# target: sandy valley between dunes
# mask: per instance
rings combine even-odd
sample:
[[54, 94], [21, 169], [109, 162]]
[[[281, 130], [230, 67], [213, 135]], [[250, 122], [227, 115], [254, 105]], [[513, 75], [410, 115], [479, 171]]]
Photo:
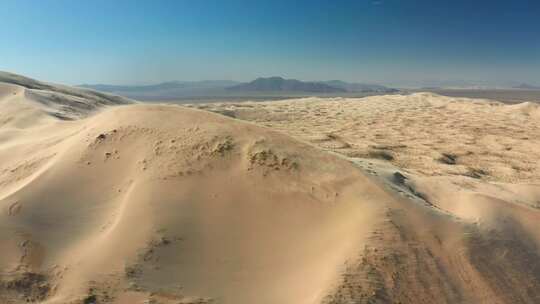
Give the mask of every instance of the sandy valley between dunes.
[[185, 106], [140, 104], [101, 93], [51, 85], [2, 72], [0, 84], [0, 303], [117, 303], [329, 304], [334, 303], [540, 303], [540, 106], [531, 102], [507, 106], [494, 101], [451, 98], [426, 93], [348, 99], [314, 98], [254, 103], [226, 103]]

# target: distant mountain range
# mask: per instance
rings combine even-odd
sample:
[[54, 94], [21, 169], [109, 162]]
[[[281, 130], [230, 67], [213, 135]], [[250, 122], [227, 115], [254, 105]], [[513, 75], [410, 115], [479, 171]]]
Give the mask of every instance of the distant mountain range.
[[281, 77], [269, 77], [267, 78], [258, 78], [250, 82], [241, 84], [228, 88], [228, 90], [237, 91], [259, 91], [273, 92], [277, 91], [288, 92], [301, 92], [324, 93], [335, 93], [358, 92], [394, 92], [398, 90], [377, 85], [354, 83], [349, 83], [338, 80], [324, 81], [310, 82], [306, 82], [294, 79], [285, 79]]
[[92, 85], [86, 84], [80, 85], [80, 87], [89, 88], [103, 91], [107, 91], [111, 92], [114, 91], [137, 92], [158, 91], [167, 90], [171, 90], [189, 88], [223, 88], [233, 86], [240, 83], [239, 82], [224, 80], [207, 80], [203, 81], [173, 81], [150, 85], [131, 86], [127, 85], [116, 85], [98, 84]]
[[126, 85], [88, 84], [80, 85], [80, 87], [111, 93], [131, 98], [145, 100], [178, 99], [202, 96], [230, 96], [267, 93], [272, 94], [288, 93], [289, 94], [332, 94], [355, 93], [391, 93], [399, 91], [397, 90], [380, 85], [357, 83], [350, 83], [338, 80], [324, 81], [302, 81], [294, 79], [287, 79], [280, 77], [269, 77], [267, 78], [258, 78], [250, 82], [245, 83], [223, 80], [189, 81], [174, 81], [150, 85], [130, 86]]
[[490, 80], [475, 80], [453, 79], [447, 80], [418, 80], [402, 81], [393, 85], [398, 87], [419, 90], [435, 90], [458, 89], [483, 90], [493, 90], [516, 89], [521, 89], [536, 90], [540, 89], [540, 85], [537, 83], [533, 85], [519, 81], [511, 80], [492, 81]]
[[513, 87], [513, 88], [518, 89], [535, 90], [540, 90], [540, 86], [536, 86], [528, 84], [523, 83], [523, 84], [518, 85]]
[[172, 99], [189, 96], [197, 96], [209, 94], [212, 95], [218, 93], [226, 88], [239, 84], [239, 82], [224, 80], [206, 80], [202, 81], [175, 81], [149, 85], [130, 85], [84, 84], [79, 86], [99, 91], [112, 93], [123, 96], [136, 99], [147, 100]]

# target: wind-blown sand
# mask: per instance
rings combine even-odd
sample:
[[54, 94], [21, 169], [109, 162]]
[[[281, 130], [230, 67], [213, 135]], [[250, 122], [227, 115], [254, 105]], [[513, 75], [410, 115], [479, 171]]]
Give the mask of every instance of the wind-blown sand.
[[[60, 108], [53, 100], [36, 99], [36, 94], [47, 97], [52, 87], [31, 90], [8, 79], [9, 84], [0, 84], [0, 262], [0, 303], [232, 303], [537, 303], [540, 297], [539, 216], [540, 191], [535, 156], [538, 151], [537, 107], [533, 103], [509, 107], [493, 103], [461, 101], [427, 94], [347, 100], [309, 99], [267, 103], [219, 104], [201, 106], [239, 119], [181, 106], [132, 104], [128, 99], [113, 107], [115, 96], [101, 95], [107, 102], [89, 103], [86, 109], [69, 97]], [[492, 128], [491, 138], [480, 138], [486, 128]], [[509, 170], [506, 165], [531, 168]], [[466, 146], [473, 154], [459, 153]]]
[[540, 181], [540, 120], [540, 104], [528, 102], [512, 105], [486, 100], [445, 97], [429, 93], [418, 93], [411, 95], [399, 95], [377, 96], [355, 99], [336, 98], [332, 99], [307, 98], [303, 99], [258, 103], [221, 103], [192, 106], [220, 113], [269, 127], [320, 147], [353, 158], [374, 158], [390, 160], [396, 166], [425, 175], [463, 175], [488, 181], [522, 183]]

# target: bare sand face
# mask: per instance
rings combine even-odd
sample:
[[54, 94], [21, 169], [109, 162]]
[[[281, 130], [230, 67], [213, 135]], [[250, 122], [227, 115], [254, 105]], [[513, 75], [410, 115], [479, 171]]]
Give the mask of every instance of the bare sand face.
[[[512, 105], [486, 100], [446, 97], [428, 93], [419, 93], [407, 96], [377, 96], [358, 99], [329, 99], [311, 98], [261, 103], [218, 103], [192, 106], [270, 127], [329, 152], [344, 156], [399, 197], [399, 203], [389, 208], [385, 224], [377, 228], [371, 244], [376, 249], [365, 249], [360, 264], [350, 268], [344, 275], [343, 283], [331, 298], [331, 303], [363, 302], [366, 298], [376, 301], [410, 303], [534, 303], [538, 301], [538, 293], [529, 294], [532, 286], [538, 287], [540, 275], [537, 247], [539, 243], [538, 220], [540, 204], [540, 106], [529, 102]], [[409, 204], [416, 202], [431, 211]], [[527, 287], [513, 285], [522, 280]], [[505, 289], [512, 284], [515, 290]]]
[[506, 105], [495, 101], [446, 97], [427, 93], [418, 93], [408, 96], [398, 95], [369, 97], [358, 99], [321, 99], [315, 98], [259, 103], [211, 104], [195, 106], [259, 124], [281, 131], [296, 138], [349, 157], [385, 159], [401, 168], [426, 175], [462, 175], [489, 181], [520, 183], [540, 180], [540, 127], [540, 105], [533, 103]]
[[[94, 103], [85, 110], [67, 95], [62, 106], [35, 96], [48, 96], [49, 91], [29, 93], [23, 85], [0, 84], [0, 259], [0, 303], [233, 303], [537, 303], [540, 295], [539, 212], [540, 190], [535, 162], [538, 108], [530, 103], [509, 107], [496, 103], [463, 101], [426, 94], [358, 99], [308, 99], [262, 103], [198, 105], [239, 119], [179, 106], [138, 104], [107, 107]], [[530, 170], [507, 169], [512, 166], [529, 166]], [[499, 128], [501, 119], [513, 125]], [[491, 138], [480, 137], [489, 128]]]

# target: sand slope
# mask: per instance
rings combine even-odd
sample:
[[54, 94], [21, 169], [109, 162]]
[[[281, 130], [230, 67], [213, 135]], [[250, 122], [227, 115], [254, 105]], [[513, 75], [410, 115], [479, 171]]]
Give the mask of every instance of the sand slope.
[[0, 182], [5, 185], [0, 192], [2, 247], [9, 253], [0, 259], [3, 283], [2, 301], [34, 300], [49, 303], [77, 303], [95, 294], [100, 301], [122, 301], [122, 293], [139, 290], [142, 298], [148, 297], [148, 291], [161, 292], [164, 297], [196, 303], [202, 299], [219, 299], [223, 303], [314, 303], [323, 297], [345, 259], [360, 245], [368, 232], [370, 218], [376, 217], [379, 208], [363, 206], [372, 201], [368, 193], [380, 191], [348, 163], [268, 130], [209, 113], [172, 106], [149, 106], [137, 105], [113, 108], [84, 120], [49, 122], [19, 130], [19, 137], [33, 137], [32, 142], [11, 143], [7, 140], [0, 153], [8, 162]]
[[[6, 72], [0, 71], [0, 82], [3, 86], [12, 85], [18, 88], [18, 96], [36, 103], [40, 109], [51, 115], [61, 119], [78, 119], [86, 116], [105, 106], [125, 104], [133, 103], [134, 101], [123, 97], [91, 90], [41, 82], [30, 78]], [[11, 89], [0, 88], [0, 91], [14, 93]], [[0, 93], [1, 96], [6, 94]]]
[[309, 98], [271, 102], [221, 103], [191, 105], [195, 107], [268, 126], [325, 150], [346, 157], [397, 197], [369, 243], [372, 247], [359, 254], [358, 262], [347, 270], [341, 285], [330, 299], [329, 303], [368, 302], [433, 303], [535, 303], [539, 301], [538, 289], [540, 274], [538, 251], [540, 236], [538, 225], [540, 193], [540, 168], [537, 161], [540, 156], [540, 126], [537, 119], [539, 105], [527, 102], [512, 106], [488, 100], [445, 97], [427, 93], [407, 95], [377, 96], [358, 99], [334, 98]]
[[[285, 134], [255, 124], [204, 111], [175, 106], [138, 104], [96, 108], [81, 119], [65, 120], [49, 113], [55, 102], [41, 103], [22, 93], [29, 88], [3, 83], [0, 88], [0, 103], [6, 105], [0, 115], [0, 213], [0, 303], [235, 303], [537, 303], [540, 295], [540, 260], [538, 254], [538, 235], [540, 188], [530, 184], [497, 183], [467, 176], [423, 174], [420, 170], [404, 169], [382, 159], [350, 158], [346, 153], [337, 154], [294, 139]], [[326, 138], [318, 136], [312, 144], [332, 142], [335, 152], [352, 147], [345, 137], [337, 133]], [[434, 97], [430, 102], [442, 106], [447, 102]], [[249, 115], [260, 115], [254, 110]]]

